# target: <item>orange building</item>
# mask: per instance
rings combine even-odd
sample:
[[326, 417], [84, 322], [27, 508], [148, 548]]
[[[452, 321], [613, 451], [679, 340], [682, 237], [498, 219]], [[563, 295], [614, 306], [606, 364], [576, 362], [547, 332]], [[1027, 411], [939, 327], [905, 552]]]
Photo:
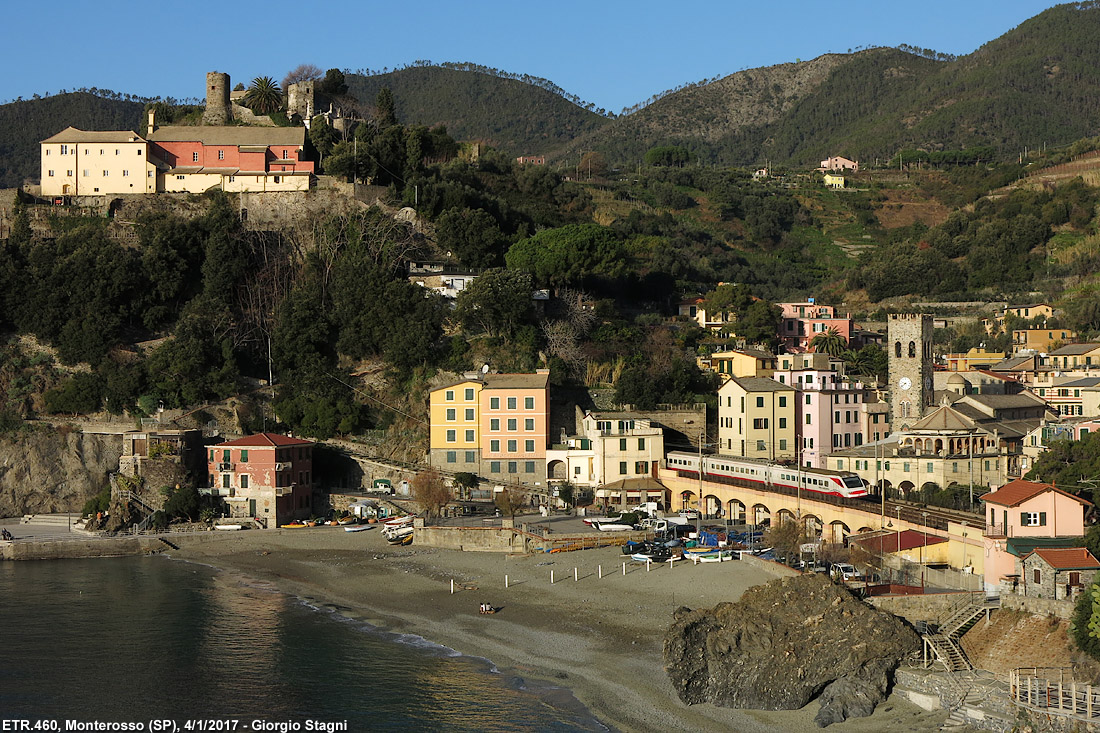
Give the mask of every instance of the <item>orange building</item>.
[[272, 433], [260, 433], [215, 445], [208, 448], [208, 486], [201, 491], [223, 497], [229, 506], [231, 517], [256, 518], [268, 528], [299, 518], [308, 518], [313, 513], [312, 500], [314, 475], [312, 464], [314, 443], [308, 441]]

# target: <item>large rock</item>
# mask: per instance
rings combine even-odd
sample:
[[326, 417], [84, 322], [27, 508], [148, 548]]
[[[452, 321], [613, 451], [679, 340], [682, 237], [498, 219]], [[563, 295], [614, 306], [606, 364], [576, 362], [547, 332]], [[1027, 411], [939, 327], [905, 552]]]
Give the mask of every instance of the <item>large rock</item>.
[[85, 503], [107, 485], [109, 472], [117, 471], [122, 450], [122, 436], [87, 434], [76, 431], [43, 429], [0, 438], [0, 518], [31, 513], [79, 512]]
[[887, 695], [893, 673], [902, 659], [921, 648], [919, 636], [899, 618], [866, 605], [847, 590], [818, 574], [773, 581], [746, 591], [739, 602], [720, 604], [711, 610], [679, 610], [665, 637], [664, 651], [665, 667], [681, 699], [688, 704], [707, 702], [726, 707], [768, 710], [798, 709], [818, 697], [822, 706], [814, 721], [822, 727], [847, 718], [868, 716]]

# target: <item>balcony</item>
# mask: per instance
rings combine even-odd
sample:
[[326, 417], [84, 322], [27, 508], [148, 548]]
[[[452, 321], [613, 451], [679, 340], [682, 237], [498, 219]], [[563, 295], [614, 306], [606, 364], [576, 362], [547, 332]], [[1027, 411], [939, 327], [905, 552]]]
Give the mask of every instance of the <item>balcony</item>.
[[1006, 524], [987, 523], [984, 535], [989, 538], [998, 539], [1008, 538], [1008, 537], [1012, 536], [1012, 528]]
[[227, 472], [231, 472], [235, 470], [235, 464], [231, 463], [224, 462], [216, 463], [218, 471]]
[[277, 462], [275, 465], [275, 471], [288, 471], [292, 469], [293, 464], [290, 462]]
[[276, 497], [280, 497], [288, 495], [293, 493], [294, 487], [292, 484], [292, 486], [278, 487], [274, 487], [274, 493]]

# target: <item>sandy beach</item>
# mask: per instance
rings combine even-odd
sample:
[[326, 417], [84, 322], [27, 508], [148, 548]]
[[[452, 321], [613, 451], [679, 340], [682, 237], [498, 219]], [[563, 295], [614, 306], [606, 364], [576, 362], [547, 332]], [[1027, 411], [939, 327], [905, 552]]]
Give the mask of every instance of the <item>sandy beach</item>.
[[[709, 705], [686, 706], [678, 699], [668, 681], [661, 658], [663, 635], [677, 607], [701, 608], [737, 599], [746, 588], [772, 580], [771, 574], [736, 562], [652, 567], [629, 562], [623, 576], [623, 556], [614, 548], [548, 555], [514, 556], [388, 545], [377, 530], [349, 534], [338, 528], [238, 532], [183, 545], [171, 556], [245, 574], [316, 605], [326, 606], [387, 631], [416, 634], [464, 654], [490, 659], [501, 672], [566, 687], [608, 727], [623, 731], [815, 731], [816, 702], [801, 710], [775, 712], [731, 710]], [[893, 695], [870, 717], [830, 726], [835, 731], [937, 731], [947, 712], [927, 712]], [[479, 615], [479, 604], [488, 602], [502, 609], [496, 615]]]

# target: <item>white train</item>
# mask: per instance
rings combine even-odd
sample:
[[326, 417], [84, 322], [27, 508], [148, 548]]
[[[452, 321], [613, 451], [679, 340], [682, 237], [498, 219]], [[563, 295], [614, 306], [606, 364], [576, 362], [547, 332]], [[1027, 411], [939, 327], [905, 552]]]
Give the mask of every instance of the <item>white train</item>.
[[[762, 488], [783, 487], [795, 490], [801, 481], [802, 490], [849, 498], [860, 498], [868, 495], [867, 486], [856, 473], [824, 469], [781, 465], [758, 459], [719, 455], [706, 456], [702, 457], [704, 465], [703, 474], [704, 481], [712, 477], [720, 481], [724, 478], [757, 484]], [[666, 463], [669, 469], [682, 471], [697, 475], [699, 460], [698, 454], [674, 451], [667, 454]]]

